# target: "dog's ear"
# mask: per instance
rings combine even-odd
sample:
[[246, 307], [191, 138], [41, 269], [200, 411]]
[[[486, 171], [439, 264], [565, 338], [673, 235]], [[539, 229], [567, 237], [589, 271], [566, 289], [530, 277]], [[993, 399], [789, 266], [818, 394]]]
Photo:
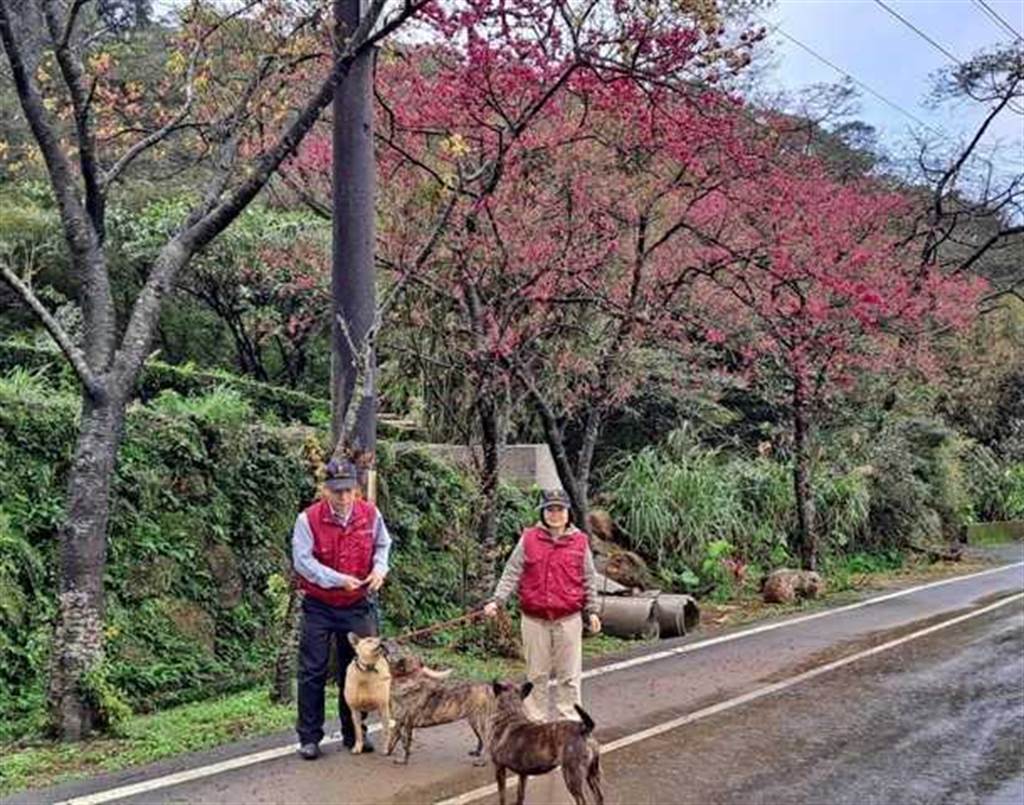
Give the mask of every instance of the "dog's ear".
[[361, 639], [360, 636], [353, 632], [348, 632], [347, 636], [349, 641], [353, 648], [356, 647]]
[[532, 691], [534, 686], [532, 682], [525, 682], [520, 688], [520, 698], [524, 700], [529, 696]]
[[505, 686], [497, 679], [492, 679], [492, 689], [495, 696], [499, 696], [505, 689]]

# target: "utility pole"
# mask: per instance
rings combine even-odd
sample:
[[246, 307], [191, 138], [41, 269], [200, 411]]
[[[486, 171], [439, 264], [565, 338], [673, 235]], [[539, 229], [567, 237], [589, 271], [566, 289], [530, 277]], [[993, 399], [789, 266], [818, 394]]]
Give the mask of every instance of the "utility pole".
[[[372, 467], [376, 438], [376, 357], [372, 349], [367, 356], [366, 338], [376, 318], [376, 299], [374, 275], [375, 217], [375, 186], [373, 136], [373, 52], [368, 50], [355, 60], [348, 73], [335, 90], [333, 105], [333, 154], [332, 357], [331, 363], [332, 439], [336, 449], [344, 437], [345, 414], [351, 404], [359, 408], [348, 448], [359, 457], [364, 490], [371, 501], [375, 495], [375, 474]], [[366, 9], [365, 0], [333, 0], [339, 47], [352, 35]]]

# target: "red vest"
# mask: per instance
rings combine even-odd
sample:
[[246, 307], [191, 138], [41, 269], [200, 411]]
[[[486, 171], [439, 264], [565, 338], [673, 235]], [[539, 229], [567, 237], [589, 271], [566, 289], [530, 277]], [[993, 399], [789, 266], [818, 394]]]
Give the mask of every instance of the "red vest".
[[548, 620], [559, 619], [582, 611], [585, 605], [584, 564], [588, 538], [584, 532], [576, 530], [556, 541], [542, 526], [532, 526], [523, 532], [525, 562], [519, 585], [520, 606], [524, 613], [533, 617]]
[[[375, 527], [377, 511], [373, 504], [360, 500], [356, 500], [347, 523], [344, 527], [333, 518], [329, 503], [320, 500], [304, 510], [313, 536], [313, 556], [319, 562], [328, 567], [361, 580], [368, 576], [372, 569]], [[310, 596], [333, 607], [348, 607], [360, 601], [366, 596], [366, 587], [353, 591], [346, 591], [339, 588], [326, 589], [299, 576], [300, 587]]]

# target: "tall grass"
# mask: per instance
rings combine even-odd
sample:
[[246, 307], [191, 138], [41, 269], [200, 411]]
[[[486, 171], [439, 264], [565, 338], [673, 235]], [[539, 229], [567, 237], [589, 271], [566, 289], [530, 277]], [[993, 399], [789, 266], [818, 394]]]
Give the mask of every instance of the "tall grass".
[[[763, 457], [736, 456], [698, 446], [676, 435], [661, 446], [645, 448], [638, 453], [619, 457], [608, 466], [601, 480], [611, 502], [612, 513], [630, 540], [631, 547], [664, 567], [675, 570], [701, 568], [713, 544], [729, 543], [735, 556], [760, 565], [777, 565], [789, 560], [788, 543], [795, 526], [795, 505], [790, 465]], [[826, 549], [842, 549], [855, 543], [867, 527], [871, 497], [864, 472], [856, 471], [839, 474], [821, 472], [815, 480], [815, 502]]]

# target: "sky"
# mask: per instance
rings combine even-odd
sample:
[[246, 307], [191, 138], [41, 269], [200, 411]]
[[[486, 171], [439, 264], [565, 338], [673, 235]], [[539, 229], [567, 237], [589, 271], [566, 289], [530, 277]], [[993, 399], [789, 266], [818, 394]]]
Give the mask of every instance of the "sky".
[[[782, 32], [796, 39], [952, 140], [971, 134], [982, 117], [977, 108], [965, 103], [931, 110], [926, 103], [933, 72], [952, 63], [946, 56], [889, 13], [874, 0], [779, 0], [762, 15], [770, 30], [777, 25], [779, 30], [770, 35], [773, 67], [765, 72], [764, 84], [791, 92], [810, 84], [842, 80], [840, 74], [783, 36]], [[887, 5], [956, 57], [964, 61], [981, 48], [1011, 41], [1011, 35], [991, 19], [975, 0], [883, 0]], [[919, 124], [861, 89], [857, 117], [877, 128], [882, 145], [893, 147], [909, 140], [908, 131]], [[1004, 167], [1024, 173], [1024, 115], [1006, 109], [994, 123], [988, 141], [1003, 146]], [[985, 0], [989, 7], [1020, 32], [1024, 32], [1024, 0]]]

